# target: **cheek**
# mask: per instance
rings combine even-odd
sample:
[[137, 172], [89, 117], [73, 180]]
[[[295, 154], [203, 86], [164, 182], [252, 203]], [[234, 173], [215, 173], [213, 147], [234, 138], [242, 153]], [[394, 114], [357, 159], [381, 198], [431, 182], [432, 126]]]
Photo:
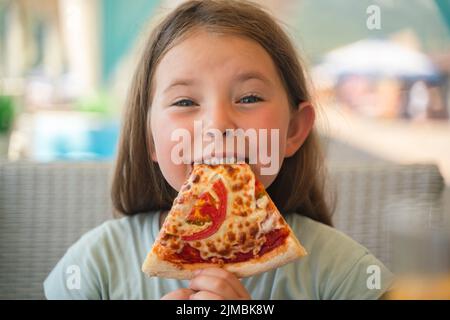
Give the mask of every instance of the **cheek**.
[[275, 129], [275, 128], [280, 130], [280, 137], [282, 131], [285, 132], [287, 128], [289, 121], [289, 111], [287, 106], [281, 105], [276, 105], [274, 106], [270, 106], [267, 108], [261, 109], [253, 116], [246, 118], [247, 127], [260, 128]]
[[[256, 128], [267, 129], [267, 139], [269, 150], [273, 150], [273, 151], [278, 153], [281, 163], [282, 156], [284, 153], [287, 137], [287, 131], [289, 123], [289, 112], [287, 106], [282, 105], [275, 107], [260, 112], [256, 118], [255, 116], [252, 124], [251, 122], [252, 127]], [[274, 132], [276, 130], [278, 133], [278, 140], [272, 141], [271, 136], [271, 132]], [[276, 143], [276, 146], [271, 144]]]
[[165, 157], [167, 156], [167, 152], [171, 147], [171, 143], [170, 137], [173, 130], [170, 125], [163, 125], [161, 124], [166, 123], [163, 118], [157, 113], [152, 114], [151, 125], [151, 129], [155, 148], [156, 158], [160, 166], [164, 163]]
[[[267, 164], [262, 164], [259, 160], [258, 164], [252, 165], [253, 170], [257, 177], [266, 188], [274, 181], [282, 164], [284, 157], [286, 144], [287, 132], [289, 121], [289, 114], [288, 107], [280, 106], [258, 112], [258, 116], [248, 120], [247, 126], [250, 127], [262, 129], [267, 129], [266, 141], [258, 141], [259, 152], [260, 152], [270, 158], [271, 163]], [[263, 174], [261, 170], [263, 168], [270, 168], [270, 174]], [[274, 135], [276, 131], [278, 134], [278, 139]], [[267, 142], [267, 149], [264, 145], [264, 142]]]
[[181, 164], [176, 164], [171, 157], [173, 148], [180, 142], [171, 140], [171, 136], [174, 131], [175, 130], [180, 128], [175, 121], [171, 121], [160, 116], [156, 115], [154, 118], [152, 115], [151, 127], [157, 161], [163, 175], [167, 181], [175, 190], [179, 191], [182, 185], [187, 178], [189, 173], [190, 167], [189, 165]]

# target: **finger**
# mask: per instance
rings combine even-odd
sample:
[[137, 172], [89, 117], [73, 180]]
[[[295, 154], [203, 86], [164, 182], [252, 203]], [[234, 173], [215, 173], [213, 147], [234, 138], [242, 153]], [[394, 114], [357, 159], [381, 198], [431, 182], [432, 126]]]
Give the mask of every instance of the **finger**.
[[208, 291], [214, 293], [223, 297], [227, 299], [239, 299], [240, 297], [238, 294], [230, 285], [225, 279], [216, 276], [202, 275], [202, 274], [192, 279], [189, 286], [191, 290], [200, 291]]
[[229, 283], [229, 284], [241, 299], [249, 299], [251, 298], [246, 289], [238, 278], [232, 273], [221, 268], [207, 268], [200, 271], [199, 271], [198, 275], [206, 275], [218, 277], [223, 279], [227, 282]]
[[189, 299], [192, 300], [224, 300], [224, 297], [221, 296], [215, 293], [214, 293], [207, 291], [200, 291], [191, 295]]
[[168, 293], [161, 298], [161, 300], [188, 300], [191, 295], [195, 293], [196, 292], [192, 290], [187, 288], [182, 288]]

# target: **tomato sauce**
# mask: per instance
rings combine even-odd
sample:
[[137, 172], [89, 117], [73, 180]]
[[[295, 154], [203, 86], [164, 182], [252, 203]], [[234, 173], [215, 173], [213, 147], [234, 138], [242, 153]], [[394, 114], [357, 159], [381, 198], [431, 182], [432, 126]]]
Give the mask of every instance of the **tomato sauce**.
[[[255, 257], [252, 251], [245, 253], [240, 252], [236, 254], [235, 258], [231, 259], [221, 259], [226, 263], [235, 263], [240, 262], [247, 261], [253, 258], [261, 256], [271, 251], [277, 247], [283, 244], [289, 233], [288, 229], [277, 229], [265, 234], [266, 240], [259, 253]], [[211, 262], [211, 259], [203, 259], [200, 254], [199, 250], [190, 246], [189, 244], [186, 244], [180, 253], [174, 254], [173, 258], [178, 262], [187, 263], [207, 263]]]
[[212, 225], [208, 228], [192, 235], [182, 237], [183, 240], [187, 241], [200, 240], [208, 237], [215, 233], [218, 230], [225, 220], [227, 209], [227, 192], [225, 187], [222, 181], [220, 179], [214, 183], [213, 188], [219, 198], [219, 204], [218, 209], [212, 202], [212, 198], [209, 194], [205, 194], [201, 196], [205, 203], [203, 205], [200, 209], [202, 216], [209, 216], [212, 221]]

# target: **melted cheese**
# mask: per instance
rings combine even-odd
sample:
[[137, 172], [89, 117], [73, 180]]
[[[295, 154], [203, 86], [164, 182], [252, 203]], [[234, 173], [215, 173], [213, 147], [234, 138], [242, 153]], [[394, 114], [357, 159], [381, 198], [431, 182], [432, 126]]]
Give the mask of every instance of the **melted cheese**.
[[208, 222], [202, 225], [188, 224], [186, 220], [198, 196], [205, 192], [209, 192], [216, 202], [220, 202], [218, 197], [212, 189], [212, 186], [217, 179], [222, 179], [227, 190], [227, 211], [225, 220], [216, 233], [205, 239], [188, 241], [191, 246], [199, 250], [202, 258], [207, 259], [214, 257], [220, 257], [231, 259], [235, 257], [238, 252], [246, 253], [253, 249], [253, 254], [257, 254], [265, 241], [264, 234], [274, 229], [282, 227], [283, 219], [279, 219], [275, 212], [265, 209], [271, 201], [267, 194], [255, 200], [255, 177], [248, 164], [237, 164], [235, 165], [219, 165], [215, 166], [203, 165], [197, 165], [182, 188], [180, 193], [174, 201], [174, 205], [165, 222], [163, 228], [166, 233], [174, 236], [161, 243], [177, 253], [181, 252], [183, 245], [182, 236], [191, 235], [210, 227], [213, 222]]

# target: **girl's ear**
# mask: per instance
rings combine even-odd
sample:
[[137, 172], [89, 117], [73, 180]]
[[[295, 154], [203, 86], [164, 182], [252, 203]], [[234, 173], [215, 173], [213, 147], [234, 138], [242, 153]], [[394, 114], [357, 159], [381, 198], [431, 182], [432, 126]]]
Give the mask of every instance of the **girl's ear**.
[[302, 145], [313, 127], [315, 119], [315, 110], [310, 102], [303, 102], [299, 104], [298, 109], [291, 112], [286, 144], [285, 153], [285, 157], [289, 157], [295, 154], [295, 153]]

